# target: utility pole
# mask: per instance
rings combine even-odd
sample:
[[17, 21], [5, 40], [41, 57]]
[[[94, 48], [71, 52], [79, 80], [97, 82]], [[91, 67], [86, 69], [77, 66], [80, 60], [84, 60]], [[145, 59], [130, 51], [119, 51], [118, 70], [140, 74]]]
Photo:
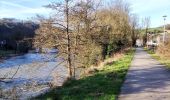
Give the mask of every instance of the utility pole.
[[166, 17], [168, 16], [165, 15], [163, 16], [164, 20], [164, 30], [163, 39], [163, 43], [165, 43], [165, 33], [166, 35], [165, 30], [165, 25]]

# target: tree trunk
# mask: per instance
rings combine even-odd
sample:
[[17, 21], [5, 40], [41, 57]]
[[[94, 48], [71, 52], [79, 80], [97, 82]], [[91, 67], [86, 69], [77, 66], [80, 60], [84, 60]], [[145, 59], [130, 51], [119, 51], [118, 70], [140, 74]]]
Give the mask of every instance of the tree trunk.
[[103, 47], [102, 54], [103, 55], [102, 60], [104, 61], [106, 58], [108, 50], [108, 44], [103, 44], [102, 47]]
[[144, 46], [148, 45], [147, 44], [148, 36], [147, 32], [148, 34], [148, 29], [147, 27], [145, 31], [144, 42]]
[[66, 20], [67, 26], [66, 30], [67, 34], [66, 32], [67, 38], [67, 64], [69, 77], [70, 79], [73, 75], [72, 74], [71, 59], [71, 53], [70, 42], [71, 44], [70, 40], [69, 27], [69, 18], [68, 20], [69, 14], [68, 1], [69, 0], [65, 0], [66, 4], [66, 9], [65, 7], [66, 11]]

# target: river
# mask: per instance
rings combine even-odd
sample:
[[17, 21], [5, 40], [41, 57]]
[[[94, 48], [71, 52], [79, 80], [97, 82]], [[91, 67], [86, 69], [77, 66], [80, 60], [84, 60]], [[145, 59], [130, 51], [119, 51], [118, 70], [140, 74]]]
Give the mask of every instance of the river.
[[[30, 97], [38, 95], [50, 89], [50, 87], [49, 83], [53, 83], [58, 86], [61, 86], [64, 81], [65, 81], [68, 74], [67, 75], [67, 70], [65, 66], [64, 68], [64, 64], [57, 65], [62, 62], [62, 59], [55, 58], [55, 55], [53, 54], [45, 54], [33, 53], [30, 53], [20, 56], [13, 57], [2, 62], [0, 62], [0, 78], [6, 78], [8, 79], [4, 80], [6, 82], [0, 82], [0, 89], [1, 87], [0, 94], [0, 99], [6, 98], [8, 99], [13, 98], [26, 99]], [[16, 73], [12, 80], [7, 78], [10, 78]]]

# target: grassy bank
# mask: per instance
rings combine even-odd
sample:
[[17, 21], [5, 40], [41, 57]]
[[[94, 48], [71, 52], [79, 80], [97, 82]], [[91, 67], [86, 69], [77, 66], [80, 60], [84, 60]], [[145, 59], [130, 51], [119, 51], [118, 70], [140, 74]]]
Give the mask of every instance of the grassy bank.
[[152, 57], [153, 58], [157, 60], [162, 64], [166, 65], [167, 68], [170, 69], [170, 59], [164, 57], [159, 55], [154, 52], [152, 51], [154, 50], [149, 50], [145, 48], [145, 52], [146, 50]]
[[115, 100], [117, 97], [120, 91], [120, 89], [124, 80], [132, 59], [133, 58], [134, 50], [130, 50], [120, 59], [110, 64], [105, 65], [105, 67], [101, 70], [95, 73], [91, 76], [85, 77], [79, 80], [72, 80], [67, 82], [61, 87], [53, 90], [44, 95], [42, 95], [36, 98], [36, 99], [47, 100], [57, 100], [55, 99], [64, 100]]

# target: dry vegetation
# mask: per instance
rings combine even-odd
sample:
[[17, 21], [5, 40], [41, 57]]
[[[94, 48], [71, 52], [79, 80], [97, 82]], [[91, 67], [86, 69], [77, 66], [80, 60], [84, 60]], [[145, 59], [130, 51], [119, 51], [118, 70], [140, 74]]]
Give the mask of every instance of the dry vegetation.
[[[39, 48], [42, 53], [44, 48], [53, 48], [58, 50], [55, 56], [63, 60], [57, 65], [64, 64], [68, 68], [67, 73], [68, 71], [68, 78], [75, 78], [76, 69], [80, 68], [85, 70], [81, 71], [84, 72], [88, 69], [96, 70], [95, 69], [99, 70], [98, 76], [94, 76], [94, 83], [100, 83], [100, 76], [102, 81], [101, 83], [105, 85], [102, 90], [106, 91], [105, 87], [107, 87], [111, 92], [113, 96], [117, 95], [126, 74], [128, 68], [133, 56], [133, 51], [130, 51], [123, 60], [117, 61], [119, 65], [115, 64], [113, 68], [113, 63], [116, 58], [122, 58], [122, 51], [126, 49], [126, 48], [130, 48], [136, 44], [136, 40], [139, 35], [139, 28], [138, 19], [137, 15], [131, 13], [130, 9], [130, 5], [123, 0], [110, 0], [109, 5], [102, 6], [102, 0], [64, 0], [61, 2], [54, 2], [44, 7], [46, 7], [54, 11], [52, 15], [48, 18], [40, 16], [37, 17], [39, 23], [39, 27], [36, 31], [35, 38], [34, 36], [33, 42], [35, 48]], [[19, 97], [17, 88], [6, 94], [6, 91], [0, 90], [0, 95], [6, 97], [6, 95], [9, 96], [9, 94], [14, 94], [14, 99]], [[118, 77], [114, 79], [116, 85], [112, 84], [113, 80], [107, 81], [111, 78], [106, 79], [105, 76], [109, 75], [115, 71]], [[107, 83], [111, 83], [110, 86], [114, 87], [114, 91], [109, 87], [108, 87]], [[86, 82], [88, 86], [91, 83], [87, 77]], [[36, 87], [38, 85], [30, 84], [29, 89], [32, 87]], [[109, 66], [107, 70], [102, 71], [104, 67], [103, 66]], [[55, 75], [54, 81], [58, 79], [58, 77], [63, 77]], [[51, 88], [54, 88], [55, 83], [50, 84]], [[100, 66], [102, 66], [102, 70], [99, 71]], [[108, 98], [113, 98], [106, 95], [104, 95]], [[92, 66], [98, 66], [99, 68], [95, 68]], [[96, 92], [97, 87], [93, 87]], [[94, 96], [93, 95], [92, 90], [90, 96]], [[3, 79], [0, 81], [4, 81], [4, 76]], [[94, 75], [95, 73], [90, 74]], [[83, 88], [79, 89], [82, 90]]]
[[96, 65], [118, 51], [119, 51], [127, 47], [130, 47], [134, 45], [138, 35], [138, 20], [137, 16], [131, 13], [129, 8], [129, 4], [121, 0], [113, 0], [110, 4], [103, 8], [101, 1], [91, 0], [82, 0], [78, 1], [68, 0], [64, 0], [63, 2], [59, 2], [53, 3], [45, 7], [54, 9], [54, 14], [50, 18], [46, 19], [42, 17], [38, 18], [40, 22], [40, 28], [37, 30], [35, 39], [34, 40], [35, 47], [44, 48], [56, 48], [60, 51], [58, 52], [57, 57], [63, 58], [66, 67], [68, 68], [69, 78], [74, 78], [75, 74], [75, 68], [86, 68], [92, 65]]
[[165, 42], [167, 43], [161, 44], [157, 47], [153, 49], [146, 49], [146, 51], [150, 54], [151, 54], [152, 57], [156, 59], [161, 63], [165, 65], [166, 65], [167, 68], [170, 69], [170, 41]]
[[122, 56], [122, 57], [116, 60], [110, 64], [109, 63], [105, 65], [104, 66], [102, 69], [97, 71], [93, 73], [89, 76], [84, 77], [78, 80], [70, 80], [65, 83], [62, 87], [54, 88], [50, 91], [45, 94], [41, 95], [33, 99], [40, 100], [82, 100], [117, 100], [118, 95], [123, 82], [124, 82], [125, 76], [127, 72], [133, 57], [134, 51], [135, 50], [129, 49], [131, 50], [126, 50]]
[[159, 57], [156, 58], [160, 58], [158, 60], [162, 61], [160, 62], [162, 63], [166, 65], [167, 65], [168, 68], [170, 68], [170, 41], [166, 42], [163, 46], [163, 44], [158, 46], [158, 50], [157, 48], [156, 53]]
[[161, 56], [166, 57], [164, 58], [169, 58], [170, 60], [170, 41], [169, 41], [164, 44], [159, 45], [157, 51], [156, 52]]

